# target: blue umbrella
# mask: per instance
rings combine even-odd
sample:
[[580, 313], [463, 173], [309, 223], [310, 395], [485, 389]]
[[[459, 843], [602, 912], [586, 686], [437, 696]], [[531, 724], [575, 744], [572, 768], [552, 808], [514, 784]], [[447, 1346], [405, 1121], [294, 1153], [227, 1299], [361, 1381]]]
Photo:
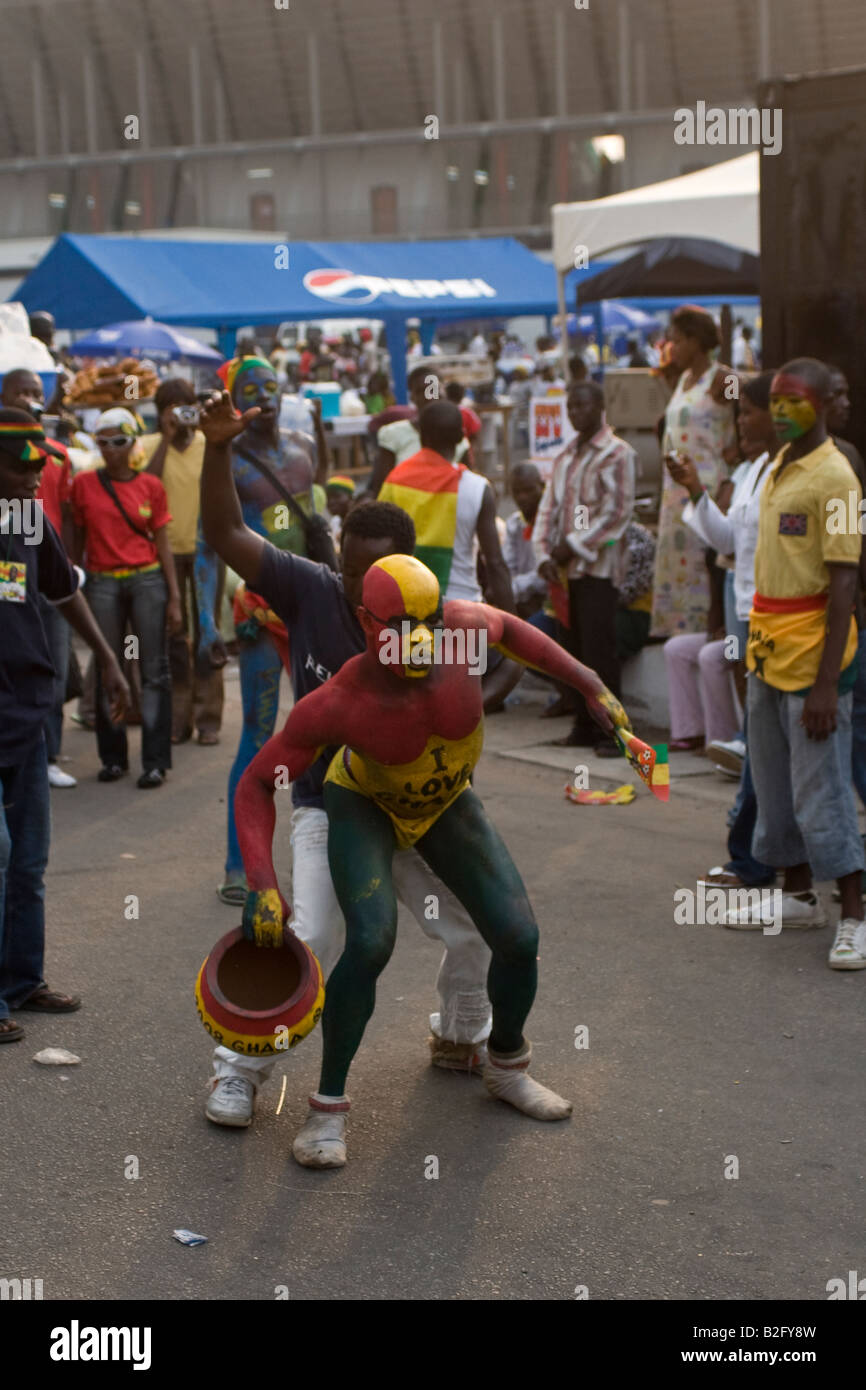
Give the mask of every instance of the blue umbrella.
[[[605, 300], [600, 302], [602, 321], [604, 331], [649, 332], [658, 327], [659, 319], [624, 303]], [[588, 333], [597, 331], [597, 320], [593, 310], [583, 310], [579, 315], [567, 314], [567, 322], [569, 334], [578, 331]], [[556, 329], [553, 335], [558, 338], [560, 330]]]
[[223, 360], [222, 355], [195, 338], [171, 326], [147, 318], [138, 321], [124, 322], [104, 326], [73, 342], [70, 351], [79, 356], [121, 357], [133, 356], [146, 357], [155, 361], [185, 359], [193, 363], [205, 364], [218, 363]]

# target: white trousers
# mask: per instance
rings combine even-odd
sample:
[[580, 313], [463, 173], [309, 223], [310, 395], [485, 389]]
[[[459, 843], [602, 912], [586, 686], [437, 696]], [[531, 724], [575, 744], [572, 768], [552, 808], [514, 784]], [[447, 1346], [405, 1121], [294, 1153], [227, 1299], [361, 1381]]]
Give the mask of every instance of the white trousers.
[[[393, 880], [397, 898], [410, 910], [426, 936], [441, 941], [445, 948], [437, 980], [441, 1011], [430, 1015], [431, 1030], [439, 1037], [454, 1043], [479, 1043], [486, 1040], [491, 1030], [491, 1011], [486, 985], [491, 953], [464, 907], [436, 876], [416, 850], [396, 850], [393, 859]], [[345, 939], [345, 923], [331, 878], [327, 852], [328, 822], [325, 810], [301, 806], [292, 812], [291, 843], [293, 853], [292, 928], [319, 959], [325, 982], [341, 956]], [[215, 1078], [238, 1076], [252, 1080], [257, 1086], [269, 1076], [278, 1058], [245, 1057], [218, 1045], [214, 1052]], [[428, 919], [424, 909], [431, 909], [431, 898], [438, 906], [438, 918]]]

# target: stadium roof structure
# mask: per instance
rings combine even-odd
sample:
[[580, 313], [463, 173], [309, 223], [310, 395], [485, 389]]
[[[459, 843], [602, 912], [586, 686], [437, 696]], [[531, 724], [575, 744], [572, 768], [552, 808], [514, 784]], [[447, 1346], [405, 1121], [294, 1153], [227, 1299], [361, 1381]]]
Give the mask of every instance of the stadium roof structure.
[[421, 242], [303, 243], [184, 241], [145, 237], [63, 236], [59, 237], [13, 295], [30, 311], [49, 310], [62, 329], [96, 328], [112, 322], [150, 316], [168, 324], [215, 329], [222, 334], [247, 324], [370, 316], [385, 323], [398, 399], [402, 395], [406, 320], [415, 318], [426, 324], [458, 319], [553, 314], [557, 308], [554, 270], [514, 238], [494, 238]]

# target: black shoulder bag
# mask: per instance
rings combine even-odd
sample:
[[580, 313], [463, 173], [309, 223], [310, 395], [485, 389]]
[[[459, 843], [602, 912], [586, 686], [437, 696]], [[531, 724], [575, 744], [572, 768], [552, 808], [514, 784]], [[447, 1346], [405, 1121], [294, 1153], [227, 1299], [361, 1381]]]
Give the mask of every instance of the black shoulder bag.
[[101, 485], [110, 497], [115, 506], [121, 514], [129, 527], [141, 537], [153, 543], [153, 534], [136, 525], [128, 515], [114, 489], [113, 485], [104, 468], [99, 468], [96, 474]]
[[[338, 572], [338, 565], [335, 547], [328, 524], [324, 517], [315, 511], [308, 517], [288, 490], [280, 481], [270, 467], [258, 458], [235, 446], [237, 453], [259, 471], [286, 502], [292, 513], [301, 525], [304, 533], [307, 558], [313, 561], [324, 564], [334, 572]], [[311, 488], [311, 503], [315, 507], [313, 487]]]

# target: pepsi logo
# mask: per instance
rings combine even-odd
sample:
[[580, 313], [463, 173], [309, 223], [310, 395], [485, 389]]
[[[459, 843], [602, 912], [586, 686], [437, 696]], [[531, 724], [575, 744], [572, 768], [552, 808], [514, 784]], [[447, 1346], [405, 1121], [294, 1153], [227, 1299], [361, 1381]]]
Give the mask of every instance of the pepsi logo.
[[385, 282], [379, 278], [356, 275], [346, 270], [336, 269], [318, 269], [306, 273], [303, 279], [304, 288], [313, 294], [333, 302], [368, 303], [378, 296]]

